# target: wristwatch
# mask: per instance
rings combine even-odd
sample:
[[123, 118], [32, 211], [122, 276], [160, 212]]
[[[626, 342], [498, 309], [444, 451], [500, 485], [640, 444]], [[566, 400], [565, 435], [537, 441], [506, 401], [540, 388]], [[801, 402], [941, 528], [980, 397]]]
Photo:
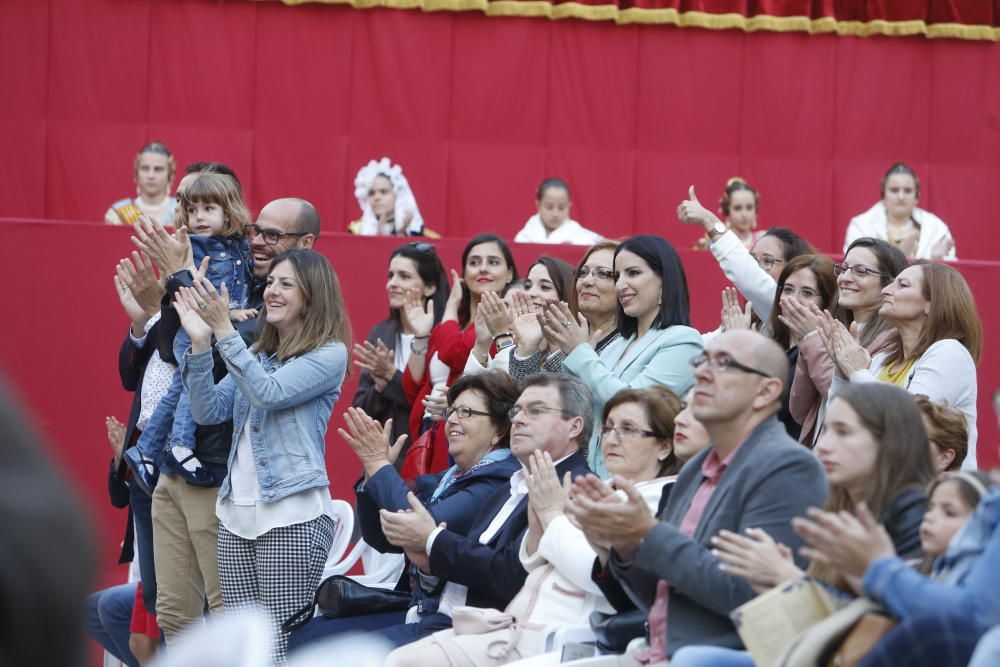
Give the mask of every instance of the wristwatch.
[[713, 241], [726, 232], [728, 228], [727, 228], [725, 224], [720, 221], [716, 221], [710, 229], [706, 232], [709, 238]]
[[503, 340], [497, 343], [497, 352], [499, 352], [510, 347], [514, 346], [514, 341], [512, 338], [508, 338], [505, 340]]

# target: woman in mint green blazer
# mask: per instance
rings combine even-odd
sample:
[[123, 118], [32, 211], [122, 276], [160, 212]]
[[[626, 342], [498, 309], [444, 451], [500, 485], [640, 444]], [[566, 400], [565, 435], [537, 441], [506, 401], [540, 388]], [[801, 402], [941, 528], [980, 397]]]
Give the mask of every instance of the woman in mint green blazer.
[[[593, 392], [595, 413], [600, 415], [604, 404], [619, 391], [658, 385], [665, 386], [682, 396], [693, 386], [693, 371], [688, 361], [703, 351], [700, 333], [690, 326], [689, 299], [685, 273], [677, 252], [666, 239], [651, 235], [640, 235], [627, 240], [618, 247], [614, 256], [615, 286], [618, 299], [617, 324], [621, 337], [611, 343], [598, 355], [590, 343], [591, 336], [584, 319], [572, 317], [566, 304], [552, 304], [544, 315], [545, 334], [564, 352], [563, 370], [581, 378]], [[589, 466], [600, 476], [606, 477], [595, 429], [587, 457]]]

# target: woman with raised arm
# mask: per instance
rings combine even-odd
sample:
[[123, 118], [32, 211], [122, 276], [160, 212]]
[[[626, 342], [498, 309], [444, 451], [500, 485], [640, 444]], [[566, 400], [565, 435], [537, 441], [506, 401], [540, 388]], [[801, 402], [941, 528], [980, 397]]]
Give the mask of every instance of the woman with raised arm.
[[[279, 629], [282, 621], [313, 599], [332, 542], [334, 523], [329, 514], [330, 498], [326, 469], [324, 434], [346, 372], [350, 327], [337, 276], [324, 256], [311, 250], [294, 249], [274, 257], [268, 274], [263, 319], [257, 341], [249, 348], [233, 327], [228, 312], [228, 291], [223, 285], [221, 295], [203, 278], [192, 288], [181, 288], [175, 306], [192, 343], [183, 373], [196, 423], [207, 425], [233, 419], [233, 445], [216, 507], [219, 519], [218, 562], [223, 604], [227, 610], [244, 610], [259, 606], [269, 611], [275, 638], [273, 658], [278, 665], [285, 662], [287, 635]], [[212, 341], [229, 368], [229, 374], [216, 385], [212, 375]]]

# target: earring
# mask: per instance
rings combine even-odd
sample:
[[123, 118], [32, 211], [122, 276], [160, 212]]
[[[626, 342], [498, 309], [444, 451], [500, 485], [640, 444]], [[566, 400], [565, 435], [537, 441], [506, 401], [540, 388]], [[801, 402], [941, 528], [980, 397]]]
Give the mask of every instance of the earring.
[[661, 287], [658, 298], [658, 305], [662, 305], [662, 289]]
[[927, 308], [925, 308], [924, 312], [925, 316], [929, 316], [929, 307]]

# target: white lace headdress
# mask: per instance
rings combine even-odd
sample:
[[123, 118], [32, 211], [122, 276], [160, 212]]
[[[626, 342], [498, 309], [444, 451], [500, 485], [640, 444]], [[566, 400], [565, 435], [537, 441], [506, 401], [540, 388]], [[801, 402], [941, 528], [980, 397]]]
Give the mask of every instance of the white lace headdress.
[[[358, 171], [355, 181], [355, 194], [362, 212], [361, 223], [359, 233], [363, 235], [378, 235], [378, 221], [368, 202], [368, 195], [376, 177], [382, 175], [390, 180], [396, 197], [394, 215], [397, 233], [404, 230], [407, 235], [418, 235], [422, 233], [424, 225], [416, 200], [400, 165], [393, 165], [387, 156], [378, 161], [372, 160]], [[401, 228], [406, 223], [406, 230]]]

